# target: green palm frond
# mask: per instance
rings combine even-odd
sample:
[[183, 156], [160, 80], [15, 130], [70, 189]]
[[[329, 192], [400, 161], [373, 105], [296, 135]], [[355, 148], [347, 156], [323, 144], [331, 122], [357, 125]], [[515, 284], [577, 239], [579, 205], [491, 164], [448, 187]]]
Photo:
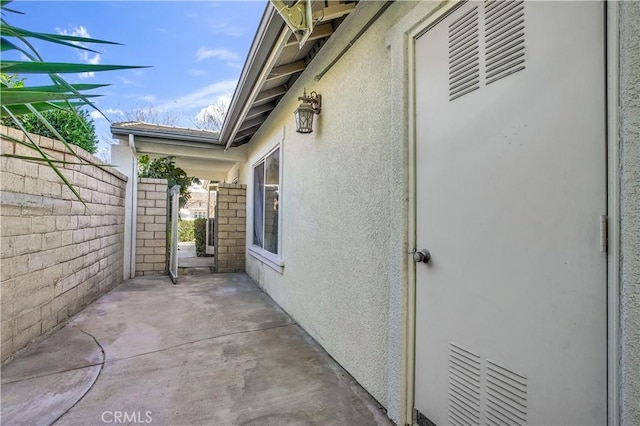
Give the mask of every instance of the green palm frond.
[[[23, 142], [5, 134], [0, 135], [5, 139], [12, 140], [34, 150], [36, 156], [14, 155], [5, 154], [5, 156], [31, 161], [39, 161], [48, 165], [80, 201], [84, 203], [78, 192], [57, 166], [61, 164], [81, 164], [98, 165], [81, 157], [71, 148], [70, 144], [41, 113], [51, 110], [69, 110], [78, 115], [77, 107], [87, 106], [98, 111], [104, 116], [91, 100], [99, 95], [85, 92], [108, 86], [104, 84], [71, 84], [58, 74], [70, 74], [144, 68], [140, 66], [69, 63], [45, 61], [30, 41], [34, 39], [86, 51], [97, 52], [86, 46], [91, 44], [110, 45], [119, 45], [119, 43], [99, 39], [31, 31], [11, 25], [4, 20], [8, 13], [23, 14], [20, 11], [10, 8], [11, 0], [0, 0], [0, 7], [3, 16], [0, 20], [0, 73], [20, 76], [27, 75], [47, 75], [53, 84], [48, 85], [12, 87], [3, 80], [0, 86], [0, 118], [12, 121], [14, 126], [21, 130], [27, 136]], [[30, 114], [35, 117], [58, 139], [63, 143], [70, 153], [78, 159], [77, 163], [53, 159], [35, 143], [22, 124], [20, 116]], [[26, 57], [27, 61], [7, 60], [3, 59], [12, 51], [20, 53]]]

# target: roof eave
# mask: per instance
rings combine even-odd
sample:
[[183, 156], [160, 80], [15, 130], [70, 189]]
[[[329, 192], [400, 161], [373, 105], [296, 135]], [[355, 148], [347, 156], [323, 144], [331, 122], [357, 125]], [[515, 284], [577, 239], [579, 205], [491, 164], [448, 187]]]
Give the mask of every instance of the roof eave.
[[226, 145], [238, 120], [243, 120], [241, 116], [245, 105], [255, 88], [258, 77], [265, 65], [266, 59], [271, 52], [285, 25], [284, 22], [270, 2], [268, 2], [264, 12], [262, 18], [243, 68], [238, 84], [232, 98], [220, 135], [220, 143]]
[[152, 130], [138, 129], [130, 126], [122, 127], [115, 125], [111, 125], [111, 131], [112, 135], [123, 135], [125, 136], [130, 135], [162, 139], [172, 139], [184, 141], [194, 142], [211, 145], [221, 145], [219, 138], [211, 137], [201, 137], [173, 132], [151, 131]]

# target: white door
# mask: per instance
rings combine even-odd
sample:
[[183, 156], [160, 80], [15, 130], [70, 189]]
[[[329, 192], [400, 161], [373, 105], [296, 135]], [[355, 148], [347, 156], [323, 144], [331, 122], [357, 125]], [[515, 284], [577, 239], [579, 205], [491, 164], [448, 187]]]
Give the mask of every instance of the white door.
[[419, 424], [461, 424], [606, 425], [606, 253], [601, 252], [599, 224], [606, 211], [605, 139], [604, 6], [601, 2], [486, 2], [466, 2], [416, 40], [417, 222], [417, 249], [429, 249], [430, 263], [416, 263], [416, 368], [415, 401]]

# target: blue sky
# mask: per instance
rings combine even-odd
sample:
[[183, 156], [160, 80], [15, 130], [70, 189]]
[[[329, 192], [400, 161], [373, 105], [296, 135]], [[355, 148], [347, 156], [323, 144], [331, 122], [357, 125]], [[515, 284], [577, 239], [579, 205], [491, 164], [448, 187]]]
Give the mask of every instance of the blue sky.
[[[125, 121], [121, 112], [153, 105], [155, 109], [178, 118], [178, 126], [193, 127], [193, 118], [209, 105], [228, 100], [233, 93], [249, 48], [266, 5], [266, 0], [254, 1], [40, 1], [18, 0], [11, 6], [26, 15], [9, 14], [5, 17], [10, 24], [34, 31], [80, 35], [122, 43], [123, 46], [92, 45], [99, 55], [64, 47], [52, 47], [45, 43], [34, 43], [41, 55], [47, 61], [135, 65], [153, 66], [147, 69], [103, 72], [92, 75], [65, 75], [68, 82], [112, 83], [110, 87], [100, 89], [95, 92], [104, 95], [96, 101], [97, 106], [116, 121]], [[102, 140], [109, 137], [108, 122], [94, 114], [103, 153], [106, 145]]]

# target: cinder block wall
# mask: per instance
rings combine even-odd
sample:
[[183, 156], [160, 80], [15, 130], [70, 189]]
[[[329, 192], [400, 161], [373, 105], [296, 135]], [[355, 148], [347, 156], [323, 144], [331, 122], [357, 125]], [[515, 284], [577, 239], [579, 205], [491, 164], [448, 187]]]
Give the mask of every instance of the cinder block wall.
[[136, 244], [136, 276], [153, 275], [166, 275], [167, 227], [167, 179], [138, 178], [137, 203]]
[[[0, 157], [0, 203], [1, 345], [1, 360], [5, 360], [33, 339], [48, 331], [121, 282], [123, 277], [124, 203], [127, 177], [110, 167], [70, 165], [58, 166], [62, 172], [77, 189], [87, 206], [83, 205], [48, 166], [13, 158]], [[32, 139], [46, 152], [60, 160], [78, 162], [59, 141], [32, 135]], [[12, 141], [2, 139], [2, 154], [37, 156], [36, 152]], [[95, 163], [104, 164], [83, 150], [74, 146], [78, 155]], [[3, 127], [2, 132], [20, 140], [25, 136], [19, 131]]]
[[239, 184], [221, 183], [218, 185], [217, 208], [216, 258], [217, 272], [243, 272], [245, 268], [246, 224], [246, 184]]

